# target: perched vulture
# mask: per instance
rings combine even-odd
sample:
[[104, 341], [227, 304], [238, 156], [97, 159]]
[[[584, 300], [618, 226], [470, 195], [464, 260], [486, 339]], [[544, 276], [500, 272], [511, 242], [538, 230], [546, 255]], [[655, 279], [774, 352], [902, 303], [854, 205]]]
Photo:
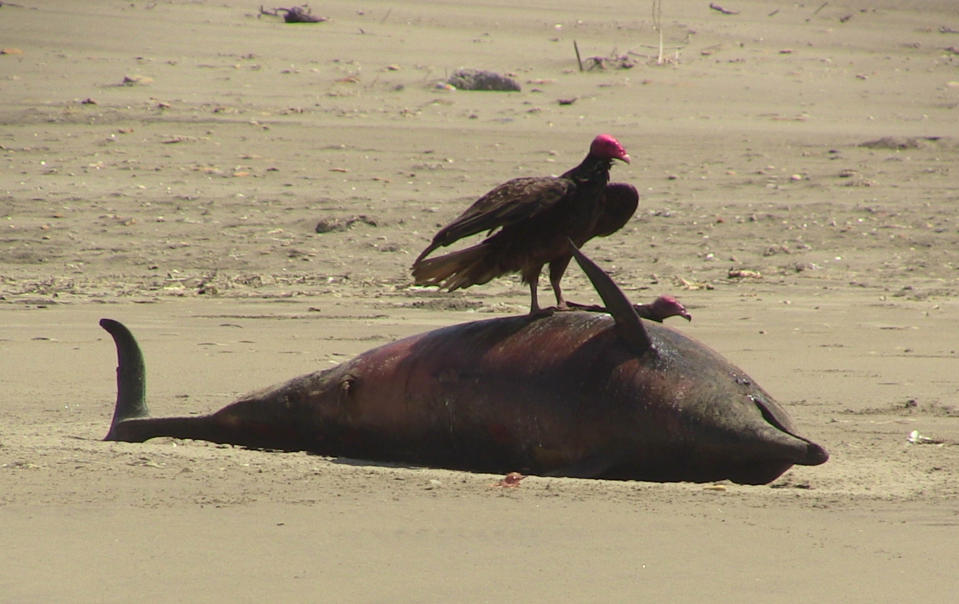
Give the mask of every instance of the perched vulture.
[[[529, 284], [531, 297], [530, 314], [539, 312], [537, 293], [538, 279], [544, 265], [548, 263], [550, 282], [560, 309], [568, 307], [559, 283], [572, 257], [569, 239], [579, 247], [594, 236], [606, 236], [621, 228], [633, 214], [638, 204], [638, 193], [632, 185], [621, 183], [609, 184], [609, 171], [613, 160], [630, 161], [628, 154], [614, 137], [602, 133], [592, 141], [588, 154], [580, 164], [558, 177], [523, 177], [510, 180], [494, 188], [471, 205], [465, 212], [439, 231], [413, 264], [412, 272], [416, 285], [439, 285], [451, 291], [484, 283], [504, 274], [519, 272], [523, 282]], [[425, 258], [437, 248], [481, 232], [487, 232], [487, 237], [476, 245], [433, 258]]]

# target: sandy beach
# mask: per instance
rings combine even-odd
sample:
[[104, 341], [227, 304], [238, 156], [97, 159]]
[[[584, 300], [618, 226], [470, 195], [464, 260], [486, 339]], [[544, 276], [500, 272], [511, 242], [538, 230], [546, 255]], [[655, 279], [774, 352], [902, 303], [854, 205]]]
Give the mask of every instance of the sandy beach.
[[[797, 602], [951, 601], [959, 587], [959, 209], [959, 10], [950, 0], [795, 3], [721, 0], [722, 13], [703, 1], [671, 2], [662, 9], [663, 56], [647, 2], [328, 2], [310, 7], [325, 23], [291, 25], [240, 1], [20, 1], [0, 5], [0, 224], [0, 602], [255, 601], [388, 602]], [[671, 324], [739, 365], [788, 409], [802, 434], [825, 446], [832, 458], [820, 467], [795, 467], [767, 486], [526, 477], [518, 488], [495, 488], [499, 476], [249, 449], [165, 437], [139, 444], [103, 442], [114, 406], [116, 354], [98, 319], [115, 318], [132, 328], [145, 352], [150, 410], [159, 416], [209, 413], [255, 389], [342, 362], [372, 347], [440, 326], [527, 312], [529, 291], [514, 275], [453, 294], [411, 285], [410, 264], [437, 230], [493, 186], [516, 176], [559, 174], [580, 161], [595, 134], [615, 134], [633, 158], [611, 174], [641, 191], [640, 208], [623, 230], [585, 246], [636, 303], [671, 293], [684, 303], [695, 319]], [[516, 79], [520, 92], [474, 92], [442, 85], [460, 68], [487, 69]], [[562, 283], [571, 300], [599, 302], [588, 280], [573, 266]], [[552, 300], [543, 278], [540, 300]]]

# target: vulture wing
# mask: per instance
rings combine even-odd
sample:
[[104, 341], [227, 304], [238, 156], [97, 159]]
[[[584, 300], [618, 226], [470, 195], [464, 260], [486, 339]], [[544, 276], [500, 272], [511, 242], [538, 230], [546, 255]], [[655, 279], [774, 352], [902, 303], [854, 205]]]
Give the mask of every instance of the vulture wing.
[[595, 236], [604, 237], [614, 233], [625, 225], [637, 209], [639, 196], [637, 190], [631, 185], [624, 183], [612, 183], [607, 186], [604, 194], [599, 203], [600, 211], [598, 219], [590, 238]]
[[436, 234], [432, 242], [419, 257], [417, 262], [438, 247], [448, 245], [467, 236], [508, 226], [528, 219], [554, 207], [575, 190], [575, 184], [570, 179], [550, 177], [523, 177], [510, 180], [496, 187], [475, 202], [464, 212]]

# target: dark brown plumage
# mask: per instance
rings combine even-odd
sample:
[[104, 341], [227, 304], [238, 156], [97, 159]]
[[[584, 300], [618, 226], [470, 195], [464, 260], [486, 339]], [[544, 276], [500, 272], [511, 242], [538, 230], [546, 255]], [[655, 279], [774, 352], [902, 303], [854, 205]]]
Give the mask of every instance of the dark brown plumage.
[[[572, 257], [568, 243], [570, 239], [579, 247], [594, 236], [607, 236], [622, 227], [633, 214], [638, 204], [638, 192], [631, 185], [620, 183], [609, 184], [609, 170], [614, 159], [629, 163], [629, 156], [616, 139], [609, 135], [599, 135], [592, 142], [589, 153], [580, 164], [558, 177], [520, 177], [501, 184], [473, 203], [465, 212], [439, 231], [413, 264], [412, 271], [416, 285], [439, 285], [451, 291], [485, 283], [496, 277], [518, 271], [523, 282], [530, 285], [531, 313], [538, 313], [537, 284], [543, 265], [550, 264], [550, 281], [559, 308], [567, 308], [559, 283]], [[481, 232], [489, 235], [479, 244], [434, 258], [425, 258], [437, 248]]]

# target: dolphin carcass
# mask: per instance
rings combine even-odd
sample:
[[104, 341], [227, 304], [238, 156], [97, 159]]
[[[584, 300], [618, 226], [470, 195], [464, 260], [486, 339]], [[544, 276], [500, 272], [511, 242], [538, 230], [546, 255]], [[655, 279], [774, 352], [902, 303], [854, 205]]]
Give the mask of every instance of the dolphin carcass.
[[120, 323], [106, 318], [100, 323], [115, 339], [119, 358], [117, 408], [106, 440], [140, 442], [163, 435], [268, 449], [309, 451], [325, 455], [495, 473], [514, 471], [542, 475], [663, 481], [712, 481], [724, 479], [750, 484], [769, 483], [795, 464], [818, 465], [829, 459], [824, 448], [799, 435], [786, 411], [751, 378], [711, 349], [671, 328], [641, 320], [620, 289], [602, 270], [577, 251], [576, 257], [600, 293], [611, 315], [583, 311], [557, 312], [547, 316], [519, 316], [464, 323], [413, 336], [370, 350], [334, 368], [308, 374], [245, 396], [216, 412], [205, 416], [153, 418], [146, 408], [143, 358], [132, 334]]

